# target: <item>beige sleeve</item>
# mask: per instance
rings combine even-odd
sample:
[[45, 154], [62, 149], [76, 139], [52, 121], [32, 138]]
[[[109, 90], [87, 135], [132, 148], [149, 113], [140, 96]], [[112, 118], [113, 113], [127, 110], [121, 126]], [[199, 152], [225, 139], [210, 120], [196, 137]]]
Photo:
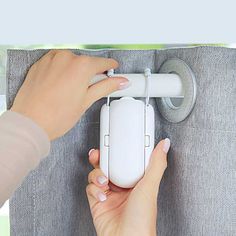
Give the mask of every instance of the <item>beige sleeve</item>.
[[39, 164], [40, 160], [47, 156], [50, 150], [50, 142], [46, 132], [30, 119], [18, 113], [11, 111], [7, 111], [0, 116], [0, 208], [7, 199], [8, 199], [20, 184], [30, 171], [34, 169]]

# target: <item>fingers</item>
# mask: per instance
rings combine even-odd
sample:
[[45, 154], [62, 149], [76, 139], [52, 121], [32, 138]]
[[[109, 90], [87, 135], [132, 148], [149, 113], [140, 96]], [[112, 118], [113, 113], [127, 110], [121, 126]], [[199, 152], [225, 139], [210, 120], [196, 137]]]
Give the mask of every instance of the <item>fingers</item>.
[[52, 50], [51, 50], [41, 57], [38, 61], [39, 62], [44, 61], [46, 58], [50, 60], [53, 59], [53, 58], [56, 54], [60, 52], [64, 52], [67, 51], [69, 54], [69, 50], [63, 50], [54, 49]]
[[91, 165], [95, 168], [99, 168], [99, 150], [91, 149], [89, 152], [89, 161]]
[[88, 177], [88, 181], [89, 183], [93, 183], [97, 185], [99, 187], [106, 187], [107, 184], [108, 186], [108, 179], [103, 173], [101, 170], [102, 169], [95, 169], [89, 173]]
[[108, 179], [104, 175], [100, 169], [95, 169], [89, 173], [88, 180], [89, 184], [86, 189], [86, 191], [90, 205], [91, 206], [96, 203], [105, 201], [107, 199], [107, 195], [106, 195], [109, 191]]
[[40, 60], [43, 58], [48, 57], [52, 59], [56, 56], [58, 55], [61, 58], [68, 58], [66, 57], [77, 59], [78, 66], [81, 64], [85, 67], [89, 69], [89, 70], [93, 75], [97, 74], [102, 73], [111, 69], [116, 69], [118, 66], [119, 65], [117, 61], [111, 58], [97, 57], [90, 56], [84, 55], [77, 55], [72, 52], [73, 51], [67, 50], [62, 50], [54, 49], [52, 50], [51, 50], [43, 56]]
[[98, 202], [103, 202], [107, 200], [106, 191], [107, 190], [104, 190], [95, 185], [96, 184], [90, 183], [92, 184], [87, 185], [86, 190], [87, 195], [90, 206], [92, 206]]
[[[99, 154], [100, 154], [99, 150], [93, 149], [92, 148], [89, 152], [89, 160], [90, 164], [96, 169], [91, 172], [90, 173], [88, 177], [88, 182], [91, 183], [95, 183], [99, 186], [102, 186], [107, 184], [109, 185], [109, 189], [113, 192], [120, 192], [128, 189], [121, 188], [115, 185], [110, 182], [108, 184], [108, 180], [104, 175], [104, 174], [101, 170], [99, 166]], [[98, 174], [96, 178], [94, 173]], [[105, 179], [102, 177], [99, 176], [104, 176], [105, 178]]]
[[146, 216], [143, 219], [143, 224], [146, 225], [152, 226], [154, 229], [156, 225], [157, 211], [157, 199], [160, 181], [165, 170], [167, 166], [166, 155], [168, 151], [170, 144], [169, 139], [160, 141], [153, 151], [151, 156], [149, 165], [145, 172], [144, 176], [133, 189], [129, 197], [129, 208], [133, 215], [139, 217]]
[[87, 58], [89, 61], [90, 68], [94, 75], [97, 74], [102, 73], [111, 69], [116, 69], [118, 66], [119, 65], [117, 61], [111, 58], [95, 57], [87, 56], [83, 55], [82, 57]]
[[146, 170], [145, 174], [143, 178], [140, 182], [140, 186], [144, 189], [145, 189], [145, 192], [152, 193], [156, 194], [159, 188], [160, 183], [165, 170], [167, 167], [167, 155], [170, 145], [170, 141], [167, 137], [167, 139], [160, 141], [153, 151], [150, 160], [150, 162]]
[[50, 50], [47, 54], [46, 52], [45, 57], [50, 57], [52, 59], [56, 54], [60, 52], [65, 51], [69, 52], [69, 50], [63, 50], [54, 49]]
[[85, 69], [89, 71], [91, 75], [94, 75], [102, 73], [111, 69], [113, 69], [117, 68], [119, 64], [118, 63], [117, 61], [111, 58], [96, 57], [84, 55], [77, 55], [72, 52], [73, 51], [67, 50], [63, 50], [53, 49], [55, 50], [51, 50], [43, 56], [40, 60], [43, 58], [47, 57], [51, 59], [58, 57], [62, 60], [67, 59], [75, 59], [78, 68], [81, 69], [85, 68]]
[[114, 69], [118, 67], [118, 62], [115, 60], [110, 58], [96, 57], [89, 56], [85, 55], [78, 55], [72, 54], [74, 55], [73, 59], [74, 58], [73, 62], [74, 68], [81, 72], [82, 71], [88, 76], [84, 76], [84, 78], [87, 78], [89, 82], [92, 78], [94, 76], [97, 74], [100, 74], [111, 69]]
[[123, 77], [113, 77], [111, 78], [105, 79], [92, 85], [88, 88], [87, 100], [88, 102], [87, 107], [88, 107], [96, 101], [103, 97], [105, 97], [114, 92], [118, 90], [124, 89], [129, 87], [130, 85], [130, 84], [129, 80]]

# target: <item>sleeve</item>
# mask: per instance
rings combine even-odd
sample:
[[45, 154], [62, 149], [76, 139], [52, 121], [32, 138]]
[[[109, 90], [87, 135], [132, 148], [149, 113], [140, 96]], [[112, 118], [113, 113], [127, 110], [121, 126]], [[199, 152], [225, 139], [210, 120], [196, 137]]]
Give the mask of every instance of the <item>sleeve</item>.
[[12, 194], [21, 183], [30, 171], [37, 167], [41, 160], [49, 154], [50, 148], [50, 141], [46, 132], [33, 121], [27, 117], [24, 116], [16, 112], [11, 111], [7, 111], [0, 116], [0, 208], [4, 203]]

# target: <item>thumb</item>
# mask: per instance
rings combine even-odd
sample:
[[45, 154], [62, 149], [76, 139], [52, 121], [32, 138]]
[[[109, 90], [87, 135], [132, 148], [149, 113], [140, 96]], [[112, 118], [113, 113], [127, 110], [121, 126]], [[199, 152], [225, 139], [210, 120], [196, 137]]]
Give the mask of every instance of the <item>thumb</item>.
[[127, 79], [123, 77], [113, 77], [111, 78], [105, 79], [101, 81], [94, 84], [88, 88], [88, 92], [87, 96], [88, 100], [88, 106], [89, 106], [96, 101], [103, 97], [107, 96], [112, 93], [118, 90], [124, 89], [129, 87], [130, 85], [130, 81]]
[[156, 195], [158, 192], [160, 183], [165, 170], [167, 167], [167, 154], [170, 147], [170, 141], [167, 137], [166, 139], [160, 141], [153, 151], [150, 158], [150, 162], [147, 168], [144, 176], [140, 182], [138, 183], [139, 187], [143, 188], [143, 190], [151, 195]]

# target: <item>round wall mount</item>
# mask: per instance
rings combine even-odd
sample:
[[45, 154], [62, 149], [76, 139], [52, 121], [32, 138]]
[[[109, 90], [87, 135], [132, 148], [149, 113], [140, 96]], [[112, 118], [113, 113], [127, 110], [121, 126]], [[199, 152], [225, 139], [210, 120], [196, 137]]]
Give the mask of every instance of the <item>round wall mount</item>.
[[184, 93], [184, 98], [170, 98], [166, 97], [162, 98], [157, 98], [156, 100], [158, 108], [163, 117], [170, 122], [175, 123], [183, 121], [191, 112], [194, 106], [196, 99], [197, 88], [196, 83], [195, 77], [190, 67], [182, 60], [177, 58], [173, 58], [168, 60], [163, 63], [159, 70], [159, 73], [173, 73], [178, 75], [181, 79], [183, 87]]

